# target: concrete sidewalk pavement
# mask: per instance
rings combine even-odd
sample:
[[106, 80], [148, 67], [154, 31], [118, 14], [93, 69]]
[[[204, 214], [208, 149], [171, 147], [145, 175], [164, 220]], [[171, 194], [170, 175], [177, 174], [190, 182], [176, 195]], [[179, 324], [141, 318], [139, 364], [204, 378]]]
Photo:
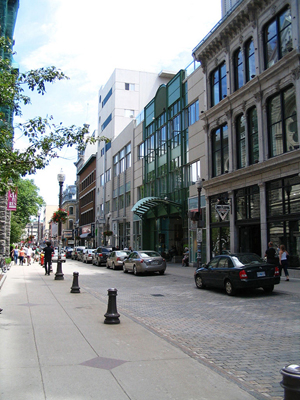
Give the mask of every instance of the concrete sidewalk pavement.
[[44, 270], [36, 263], [30, 266], [13, 266], [6, 275], [6, 279], [0, 291], [0, 307], [4, 309], [0, 317], [1, 336], [0, 341], [0, 366], [1, 370], [0, 399], [5, 400], [70, 400], [92, 399], [109, 400], [168, 400], [220, 400], [252, 400], [256, 398], [243, 390], [235, 383], [204, 366], [174, 346], [124, 315], [120, 316], [120, 324], [116, 325], [103, 324], [108, 305], [83, 290], [78, 294], [70, 293], [73, 277], [73, 268], [68, 266], [68, 262], [63, 265], [64, 281], [54, 281], [54, 275], [44, 276]]

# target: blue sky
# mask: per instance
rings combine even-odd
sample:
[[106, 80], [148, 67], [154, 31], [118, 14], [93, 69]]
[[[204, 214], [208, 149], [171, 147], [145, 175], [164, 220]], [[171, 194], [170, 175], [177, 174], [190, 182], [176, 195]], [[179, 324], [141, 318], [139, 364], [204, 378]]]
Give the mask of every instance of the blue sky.
[[[84, 123], [89, 123], [92, 131], [97, 128], [98, 89], [105, 84], [115, 68], [126, 68], [159, 73], [163, 69], [175, 71], [186, 67], [192, 60], [191, 51], [221, 18], [221, 0], [211, 0], [207, 2], [192, 0], [181, 2], [165, 0], [153, 0], [147, 4], [136, 0], [103, 2], [98, 0], [75, 1], [71, 0], [21, 0], [15, 30], [15, 59], [18, 63], [21, 72], [36, 68], [54, 65], [68, 75], [72, 79], [48, 86], [46, 96], [30, 95], [33, 104], [23, 108], [23, 119], [39, 116], [53, 115], [56, 122], [61, 122], [67, 126], [74, 124], [80, 126]], [[76, 159], [76, 151], [68, 149], [60, 154], [62, 158], [51, 162], [50, 166], [30, 177], [40, 189], [40, 194], [49, 206], [58, 204], [58, 190], [57, 175], [62, 167], [66, 175], [66, 184], [74, 184], [76, 177], [76, 170], [73, 163]], [[21, 147], [22, 140], [16, 140], [16, 146]]]

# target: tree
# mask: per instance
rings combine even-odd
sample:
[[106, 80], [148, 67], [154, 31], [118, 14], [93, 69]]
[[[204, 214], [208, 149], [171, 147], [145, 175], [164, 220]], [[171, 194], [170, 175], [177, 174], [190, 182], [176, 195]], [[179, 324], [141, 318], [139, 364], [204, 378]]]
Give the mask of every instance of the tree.
[[57, 125], [53, 123], [53, 117], [35, 117], [24, 123], [17, 126], [28, 140], [28, 146], [24, 151], [20, 151], [13, 148], [13, 141], [14, 133], [12, 125], [12, 115], [22, 116], [21, 106], [30, 104], [30, 98], [24, 94], [24, 87], [28, 87], [32, 91], [36, 91], [43, 96], [46, 92], [45, 83], [53, 83], [60, 80], [69, 79], [64, 73], [54, 67], [41, 68], [22, 73], [13, 68], [7, 55], [12, 55], [11, 44], [9, 40], [0, 36], [0, 49], [6, 58], [0, 58], [0, 195], [4, 195], [11, 187], [16, 187], [19, 176], [24, 176], [28, 174], [32, 174], [48, 165], [51, 159], [58, 157], [58, 152], [65, 146], [71, 147], [76, 146], [78, 150], [83, 150], [88, 143], [94, 143], [98, 140], [103, 140], [108, 141], [104, 136], [96, 138], [88, 136], [89, 130], [89, 125], [85, 124], [81, 127], [72, 126], [66, 127], [61, 123]]
[[11, 212], [11, 235], [10, 242], [13, 243], [19, 242], [22, 235], [26, 226], [30, 221], [31, 216], [37, 216], [39, 208], [43, 206], [45, 203], [42, 197], [38, 195], [39, 189], [35, 184], [33, 180], [19, 178], [16, 183], [18, 190], [17, 210]]

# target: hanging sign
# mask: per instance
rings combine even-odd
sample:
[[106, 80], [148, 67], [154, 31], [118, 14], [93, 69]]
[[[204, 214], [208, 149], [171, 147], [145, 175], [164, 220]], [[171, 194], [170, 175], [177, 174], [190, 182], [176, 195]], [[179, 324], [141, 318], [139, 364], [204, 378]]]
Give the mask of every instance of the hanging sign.
[[8, 196], [7, 209], [9, 211], [16, 211], [17, 207], [17, 191], [15, 192], [9, 190], [8, 192]]
[[230, 205], [228, 204], [217, 204], [215, 207], [218, 214], [222, 220], [224, 220], [228, 214], [230, 210]]

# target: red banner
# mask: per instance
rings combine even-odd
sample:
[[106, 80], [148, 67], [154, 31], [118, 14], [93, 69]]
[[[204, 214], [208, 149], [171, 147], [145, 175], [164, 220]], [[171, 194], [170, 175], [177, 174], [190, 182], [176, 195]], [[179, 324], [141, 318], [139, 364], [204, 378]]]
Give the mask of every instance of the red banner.
[[16, 211], [17, 207], [17, 191], [15, 192], [13, 192], [9, 190], [8, 194], [8, 198], [7, 209], [9, 211]]

